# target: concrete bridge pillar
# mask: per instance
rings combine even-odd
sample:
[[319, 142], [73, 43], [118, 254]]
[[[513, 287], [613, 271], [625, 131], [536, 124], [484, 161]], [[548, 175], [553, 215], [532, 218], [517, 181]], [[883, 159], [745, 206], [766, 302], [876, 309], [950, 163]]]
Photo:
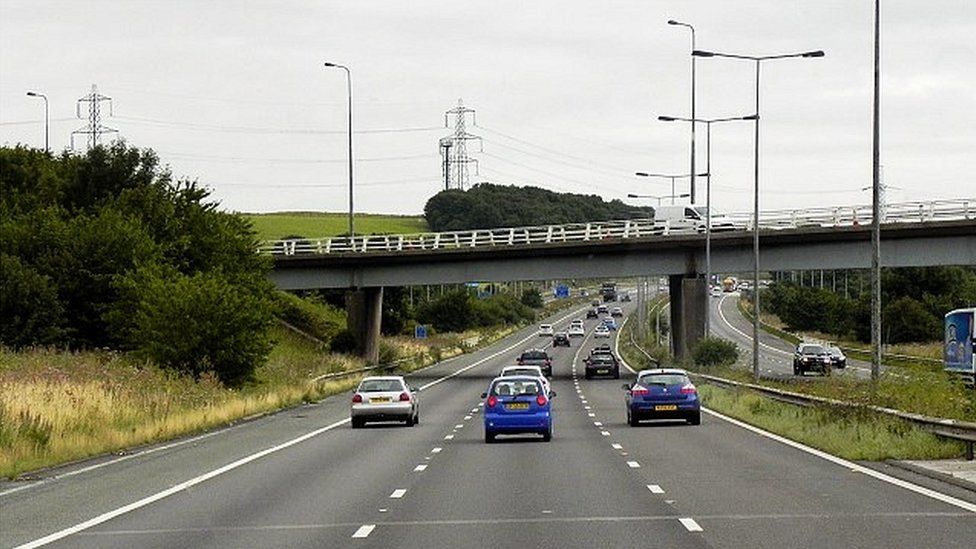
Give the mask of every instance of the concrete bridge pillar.
[[368, 287], [349, 291], [346, 295], [347, 326], [356, 341], [356, 350], [359, 355], [365, 358], [368, 364], [377, 364], [379, 360], [379, 351], [380, 331], [382, 316], [382, 309], [383, 287]]
[[705, 334], [705, 314], [707, 314], [707, 281], [702, 277], [683, 275], [670, 275], [669, 280], [670, 311], [672, 354], [677, 362], [690, 357], [690, 350]]

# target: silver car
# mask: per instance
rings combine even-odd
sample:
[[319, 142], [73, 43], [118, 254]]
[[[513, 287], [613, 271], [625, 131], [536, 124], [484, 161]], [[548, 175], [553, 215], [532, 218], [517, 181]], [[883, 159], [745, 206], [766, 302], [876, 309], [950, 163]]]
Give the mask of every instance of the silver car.
[[362, 428], [367, 421], [404, 421], [407, 426], [413, 426], [419, 423], [419, 406], [418, 391], [408, 386], [406, 382], [402, 376], [377, 376], [364, 378], [354, 393], [350, 410], [352, 428]]

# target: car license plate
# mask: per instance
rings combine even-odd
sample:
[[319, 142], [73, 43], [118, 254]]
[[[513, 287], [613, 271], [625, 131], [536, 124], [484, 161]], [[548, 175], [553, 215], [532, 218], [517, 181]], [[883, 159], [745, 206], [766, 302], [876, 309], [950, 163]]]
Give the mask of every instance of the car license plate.
[[525, 410], [529, 408], [529, 403], [525, 402], [519, 402], [515, 403], [509, 403], [505, 405], [506, 410]]
[[370, 399], [370, 403], [388, 403], [392, 401], [392, 397], [371, 397]]
[[656, 405], [654, 409], [656, 410], [654, 411], [676, 411], [677, 409], [677, 405]]
[[597, 372], [599, 374], [608, 374], [609, 372], [609, 370], [605, 369], [598, 369]]

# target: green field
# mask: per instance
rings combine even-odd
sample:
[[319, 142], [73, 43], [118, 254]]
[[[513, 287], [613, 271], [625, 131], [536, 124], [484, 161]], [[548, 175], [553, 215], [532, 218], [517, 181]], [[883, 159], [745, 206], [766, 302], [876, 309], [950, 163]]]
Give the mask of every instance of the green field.
[[[241, 214], [246, 218], [251, 220], [260, 240], [273, 240], [288, 236], [300, 236], [311, 238], [340, 235], [346, 233], [348, 228], [348, 216], [343, 213], [296, 212], [279, 212], [266, 214]], [[423, 232], [429, 230], [424, 216], [408, 216], [365, 214], [355, 214], [355, 229], [357, 234], [399, 234]]]

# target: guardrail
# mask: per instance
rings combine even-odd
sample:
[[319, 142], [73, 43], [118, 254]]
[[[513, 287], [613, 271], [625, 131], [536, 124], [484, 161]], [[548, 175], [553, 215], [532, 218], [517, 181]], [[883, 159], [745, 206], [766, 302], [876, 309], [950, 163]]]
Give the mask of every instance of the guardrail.
[[976, 423], [950, 419], [932, 417], [873, 405], [865, 405], [788, 391], [751, 383], [746, 383], [694, 372], [689, 372], [692, 376], [700, 378], [717, 385], [727, 387], [746, 388], [787, 403], [803, 406], [822, 405], [869, 410], [908, 421], [936, 435], [965, 442], [965, 458], [971, 462], [974, 458], [974, 443], [976, 443]]
[[351, 370], [324, 374], [311, 378], [311, 382], [317, 382], [329, 379], [339, 378], [377, 370], [381, 370], [392, 369], [396, 367], [400, 364], [420, 357], [422, 355], [413, 355], [415, 356], [401, 358], [389, 363], [377, 365]]
[[[258, 248], [259, 253], [289, 256], [299, 254], [339, 254], [420, 250], [467, 249], [558, 243], [632, 239], [641, 237], [698, 234], [704, 231], [703, 222], [694, 220], [671, 222], [645, 218], [584, 223], [393, 235], [374, 235], [287, 239], [261, 242]], [[760, 230], [779, 230], [792, 228], [857, 226], [871, 222], [871, 205], [860, 205], [768, 211], [760, 214]], [[976, 198], [888, 204], [885, 209], [883, 223], [903, 223], [976, 219]], [[712, 231], [750, 231], [753, 226], [752, 212], [712, 216]]]

